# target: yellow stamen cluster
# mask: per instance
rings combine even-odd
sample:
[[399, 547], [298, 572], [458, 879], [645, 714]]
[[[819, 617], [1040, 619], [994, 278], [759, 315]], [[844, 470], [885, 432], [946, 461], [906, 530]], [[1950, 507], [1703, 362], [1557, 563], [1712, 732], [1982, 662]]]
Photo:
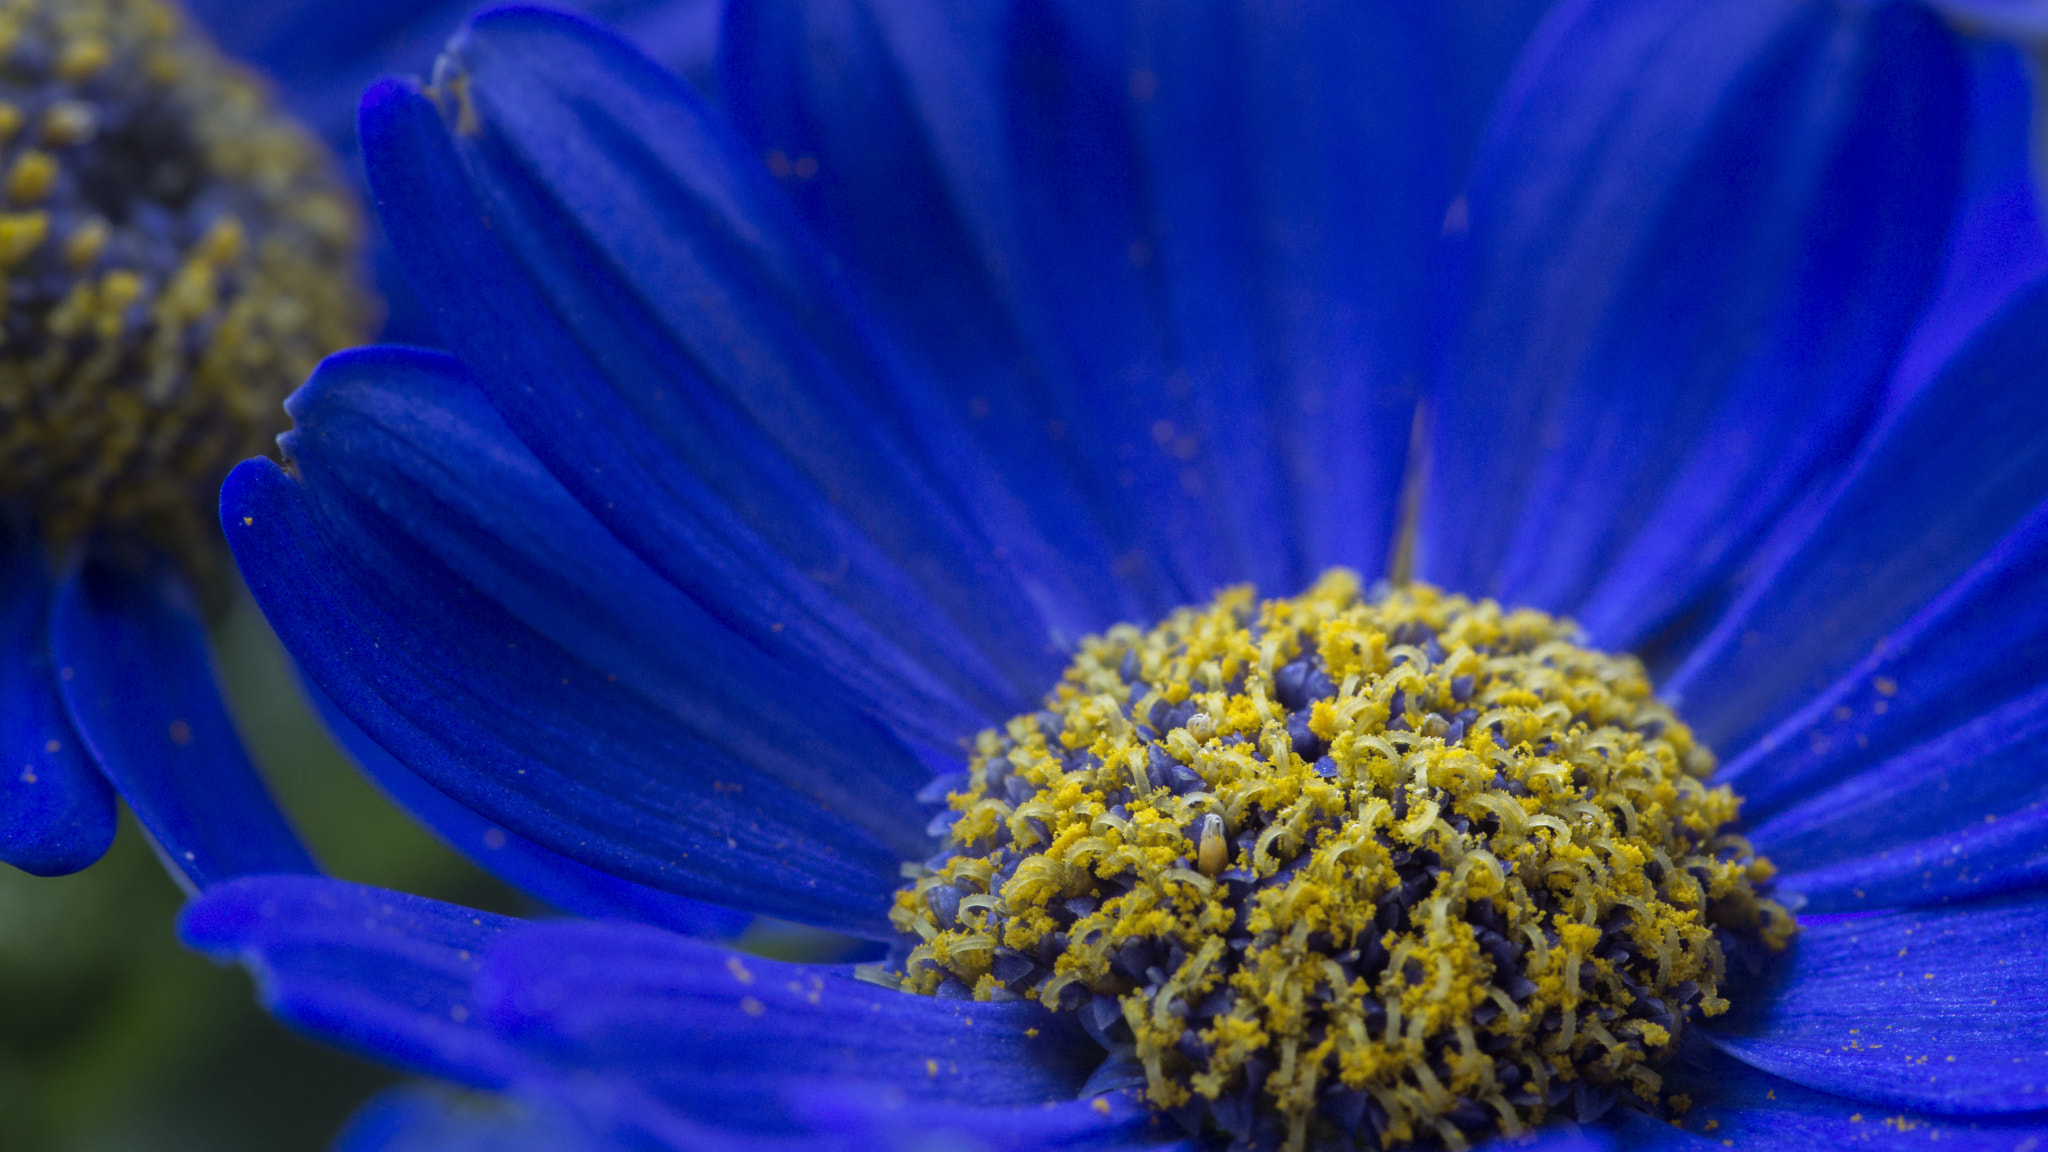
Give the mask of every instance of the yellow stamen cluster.
[[354, 284], [361, 221], [323, 148], [275, 107], [257, 79], [226, 61], [161, 0], [0, 0], [0, 288], [6, 302], [0, 347], [0, 499], [58, 541], [104, 530], [144, 535], [189, 557], [194, 543], [209, 538], [217, 483], [234, 461], [265, 451], [286, 422], [279, 404], [325, 354], [363, 337], [369, 305]]
[[1258, 602], [1242, 587], [1145, 631], [1124, 625], [1086, 641], [1043, 710], [978, 737], [968, 777], [948, 798], [949, 848], [898, 895], [893, 923], [916, 940], [901, 978], [907, 991], [988, 999], [1030, 998], [1079, 1014], [1096, 1038], [1143, 1076], [1149, 1101], [1195, 1127], [1206, 1122], [1254, 1146], [1299, 1148], [1330, 1137], [1389, 1148], [1423, 1140], [1460, 1148], [1492, 1131], [1518, 1132], [1567, 1100], [1658, 1091], [1652, 1061], [1672, 1048], [1690, 1010], [1722, 1012], [1723, 933], [1782, 948], [1795, 928], [1788, 913], [1755, 891], [1773, 870], [1728, 828], [1739, 803], [1727, 788], [1704, 785], [1714, 759], [1655, 696], [1638, 662], [1578, 647], [1569, 622], [1410, 586], [1365, 599], [1353, 574], [1333, 570], [1299, 598]]

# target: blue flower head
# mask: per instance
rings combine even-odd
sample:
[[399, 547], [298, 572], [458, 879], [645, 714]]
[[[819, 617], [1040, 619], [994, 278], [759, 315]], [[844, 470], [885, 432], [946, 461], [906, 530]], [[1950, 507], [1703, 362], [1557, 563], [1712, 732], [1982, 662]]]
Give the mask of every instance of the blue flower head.
[[[2027, 189], [2014, 63], [1913, 4], [1578, 0], [1546, 13], [1496, 94], [1438, 15], [1378, 4], [784, 3], [730, 7], [721, 42], [722, 113], [612, 35], [566, 15], [510, 8], [475, 17], [426, 83], [382, 82], [362, 104], [363, 151], [383, 222], [450, 353], [375, 347], [332, 356], [290, 402], [289, 468], [255, 460], [229, 477], [221, 518], [249, 584], [366, 768], [442, 822], [487, 833], [589, 920], [528, 923], [311, 877], [246, 878], [207, 891], [183, 922], [194, 946], [251, 964], [286, 1022], [411, 1070], [500, 1094], [481, 1106], [411, 1090], [365, 1112], [350, 1147], [467, 1140], [491, 1147], [1454, 1147], [1533, 1137], [1563, 1145], [2019, 1144], [2042, 1137], [2048, 1075], [2040, 654], [2048, 644], [2048, 263]], [[803, 966], [744, 956], [666, 930], [679, 896], [842, 930], [888, 949], [873, 966]]]
[[215, 687], [193, 588], [221, 559], [213, 506], [218, 484], [235, 461], [263, 448], [285, 425], [279, 401], [324, 355], [363, 338], [370, 308], [354, 277], [361, 228], [355, 201], [322, 146], [277, 109], [257, 77], [227, 63], [174, 8], [149, 0], [73, 0], [12, 5], [0, 19], [0, 140], [5, 149], [0, 247], [7, 306], [0, 363], [0, 731], [0, 859], [36, 874], [71, 872], [100, 857], [114, 833], [116, 789], [129, 802], [176, 874], [195, 885], [246, 873], [309, 869], [312, 864], [257, 779]]

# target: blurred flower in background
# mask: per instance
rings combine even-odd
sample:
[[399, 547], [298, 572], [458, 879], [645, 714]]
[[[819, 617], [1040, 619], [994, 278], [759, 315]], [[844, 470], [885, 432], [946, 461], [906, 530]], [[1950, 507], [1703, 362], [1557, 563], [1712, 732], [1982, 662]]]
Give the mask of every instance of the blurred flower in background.
[[[317, 1147], [381, 1073], [278, 1035], [214, 969], [176, 948], [170, 930], [180, 896], [163, 869], [191, 887], [249, 871], [314, 868], [307, 846], [332, 871], [519, 911], [535, 907], [482, 875], [398, 813], [345, 764], [297, 694], [296, 676], [223, 561], [213, 509], [219, 476], [287, 424], [278, 402], [324, 354], [370, 335], [377, 311], [356, 284], [364, 223], [341, 167], [266, 97], [263, 77], [220, 59], [173, 5], [116, 1], [10, 4], [0, 11], [0, 127], [8, 173], [0, 243], [9, 298], [0, 363], [0, 597], [7, 658], [0, 672], [0, 860], [44, 877], [77, 871], [114, 849], [97, 869], [55, 880], [0, 868], [0, 1121], [8, 1149]], [[278, 86], [280, 99], [353, 165], [353, 109], [362, 85], [392, 64], [380, 50], [429, 55], [463, 15], [460, 5], [210, 4], [198, 16]], [[613, 5], [607, 13], [647, 33], [650, 49], [701, 69], [716, 29], [712, 4]], [[117, 835], [117, 792], [143, 818]], [[287, 821], [251, 763], [243, 738], [293, 818]]]

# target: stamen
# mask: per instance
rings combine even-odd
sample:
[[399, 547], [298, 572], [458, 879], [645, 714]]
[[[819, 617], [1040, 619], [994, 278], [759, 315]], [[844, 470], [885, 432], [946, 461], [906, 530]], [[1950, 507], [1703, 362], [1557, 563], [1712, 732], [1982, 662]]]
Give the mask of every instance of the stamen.
[[1123, 625], [1086, 641], [1045, 708], [976, 738], [967, 787], [948, 796], [947, 845], [899, 895], [892, 922], [912, 940], [900, 985], [910, 992], [985, 999], [1033, 998], [1079, 1018], [1113, 1056], [1145, 1069], [1147, 1099], [1196, 1131], [1206, 1125], [1255, 1147], [1468, 1145], [1495, 1131], [1514, 1133], [1569, 1103], [1585, 1118], [1625, 1091], [1653, 1101], [1660, 1081], [1648, 1065], [1671, 1050], [1692, 1010], [1718, 1014], [1725, 942], [1741, 935], [1780, 950], [1797, 927], [1783, 908], [1758, 894], [1772, 869], [1727, 829], [1739, 804], [1728, 788], [1703, 785], [1714, 758], [1654, 695], [1638, 662], [1579, 647], [1570, 623], [1412, 585], [1363, 599], [1355, 575], [1336, 569], [1298, 598], [1259, 603], [1242, 587], [1145, 631]]
[[168, 5], [154, 0], [31, 0], [0, 11], [0, 278], [7, 302], [0, 348], [0, 498], [57, 542], [101, 532], [137, 535], [189, 559], [211, 536], [219, 480], [237, 460], [266, 451], [286, 421], [279, 404], [325, 354], [363, 338], [369, 307], [354, 283], [361, 227], [352, 200], [320, 146], [275, 108], [257, 79], [226, 61]]

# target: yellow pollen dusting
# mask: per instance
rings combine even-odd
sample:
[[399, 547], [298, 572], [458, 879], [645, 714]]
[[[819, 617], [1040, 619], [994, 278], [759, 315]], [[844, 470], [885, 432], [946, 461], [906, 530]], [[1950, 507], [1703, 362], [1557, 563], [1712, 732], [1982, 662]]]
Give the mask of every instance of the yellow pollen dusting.
[[1414, 585], [1363, 596], [1356, 575], [1334, 569], [1298, 598], [1262, 601], [1240, 586], [1147, 630], [1122, 625], [1085, 641], [1045, 708], [976, 738], [966, 783], [948, 797], [950, 855], [898, 893], [892, 923], [913, 939], [900, 986], [915, 993], [1033, 1000], [1075, 1013], [1116, 1060], [1142, 1072], [1152, 1105], [1256, 1146], [1298, 1149], [1330, 1136], [1372, 1148], [1434, 1142], [1456, 1148], [1536, 1123], [1575, 1092], [1627, 1092], [1654, 1106], [1662, 1082], [1650, 1065], [1673, 1048], [1691, 1012], [1724, 1012], [1722, 932], [1782, 949], [1797, 928], [1786, 910], [1756, 892], [1773, 871], [1730, 829], [1738, 798], [1703, 782], [1715, 760], [1654, 694], [1638, 661], [1582, 648], [1570, 622]]
[[0, 0], [0, 282], [8, 304], [0, 334], [0, 501], [59, 545], [101, 532], [140, 538], [197, 565], [206, 560], [218, 483], [235, 461], [265, 452], [287, 423], [280, 403], [325, 354], [363, 339], [372, 310], [356, 281], [361, 228], [354, 201], [322, 146], [275, 107], [260, 81], [225, 59], [164, 0]]

